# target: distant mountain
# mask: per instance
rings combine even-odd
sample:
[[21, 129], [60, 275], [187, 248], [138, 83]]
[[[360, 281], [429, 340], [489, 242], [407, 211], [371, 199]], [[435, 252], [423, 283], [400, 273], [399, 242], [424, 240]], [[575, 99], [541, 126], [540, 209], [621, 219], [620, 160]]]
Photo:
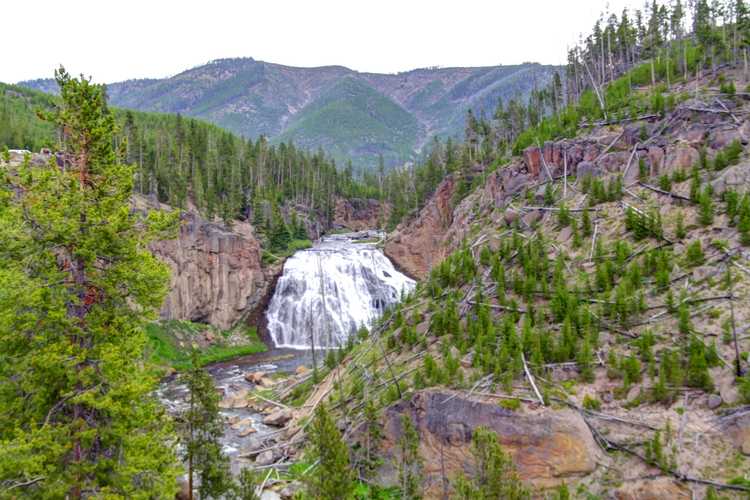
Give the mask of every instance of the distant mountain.
[[[341, 164], [350, 158], [355, 166], [367, 168], [376, 165], [382, 153], [388, 165], [393, 165], [413, 160], [426, 142], [435, 135], [441, 138], [463, 134], [467, 109], [472, 108], [477, 115], [482, 108], [491, 115], [500, 96], [506, 102], [518, 93], [526, 97], [535, 85], [541, 88], [549, 82], [556, 68], [532, 63], [510, 66], [421, 69], [395, 74], [360, 73], [340, 66], [312, 68], [297, 68], [262, 62], [249, 58], [217, 60], [166, 79], [142, 79], [110, 84], [108, 90], [111, 105], [134, 110], [180, 114], [191, 117], [197, 117], [248, 138], [266, 134], [273, 144], [292, 139], [298, 147], [317, 149], [320, 144]], [[54, 90], [54, 82], [48, 79], [22, 82], [18, 84], [47, 92]]]

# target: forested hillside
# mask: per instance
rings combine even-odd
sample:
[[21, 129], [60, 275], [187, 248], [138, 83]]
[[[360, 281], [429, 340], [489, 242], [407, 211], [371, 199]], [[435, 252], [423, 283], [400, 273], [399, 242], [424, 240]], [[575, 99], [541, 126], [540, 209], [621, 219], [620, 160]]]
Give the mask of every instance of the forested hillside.
[[[166, 113], [176, 113], [205, 120], [243, 137], [267, 136], [273, 145], [292, 138], [297, 146], [315, 149], [322, 144], [340, 166], [351, 160], [354, 166], [375, 170], [381, 154], [387, 167], [414, 161], [426, 142], [436, 134], [441, 140], [462, 134], [466, 111], [472, 107], [477, 113], [494, 109], [498, 98], [526, 101], [532, 88], [546, 86], [557, 68], [528, 63], [522, 65], [479, 68], [432, 68], [387, 75], [356, 72], [343, 67], [295, 68], [257, 61], [250, 58], [217, 60], [164, 80], [137, 80], [109, 84], [110, 104], [128, 109]], [[23, 86], [50, 91], [49, 80], [21, 82]]]
[[[216, 126], [196, 119], [173, 115], [138, 112], [108, 107], [121, 128], [113, 138], [113, 146], [125, 145], [123, 161], [136, 165], [135, 191], [176, 208], [191, 208], [208, 219], [220, 218], [230, 226], [233, 220], [252, 218], [258, 229], [270, 236], [279, 226], [278, 204], [299, 205], [304, 208], [304, 217], [320, 221], [325, 229], [331, 227], [336, 199], [385, 198], [385, 171], [381, 170], [379, 178], [365, 172], [355, 172], [351, 166], [337, 168], [332, 158], [321, 149], [297, 148], [292, 140], [271, 146], [264, 136], [246, 141]], [[0, 147], [38, 151], [46, 144], [59, 151], [57, 130], [36, 116], [36, 109], [46, 109], [55, 97], [22, 87], [0, 84], [5, 99], [0, 105]], [[287, 210], [286, 223], [292, 222]]]

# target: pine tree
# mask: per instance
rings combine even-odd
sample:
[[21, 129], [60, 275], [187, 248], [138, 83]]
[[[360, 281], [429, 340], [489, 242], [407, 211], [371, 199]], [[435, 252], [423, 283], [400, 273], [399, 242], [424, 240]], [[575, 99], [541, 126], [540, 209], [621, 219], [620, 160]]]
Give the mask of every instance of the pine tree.
[[583, 237], [591, 236], [593, 232], [592, 229], [589, 212], [590, 205], [588, 202], [584, 207], [581, 214], [581, 233]]
[[684, 226], [684, 213], [681, 209], [677, 214], [676, 218], [676, 222], [675, 233], [676, 238], [680, 240], [685, 238], [687, 234], [686, 230]]
[[313, 498], [335, 499], [342, 500], [351, 498], [355, 485], [353, 472], [350, 467], [350, 458], [348, 448], [324, 404], [320, 404], [316, 409], [309, 431], [309, 452], [313, 461], [319, 461], [319, 466], [308, 484], [309, 488], [308, 493]]
[[396, 449], [393, 458], [393, 465], [398, 471], [399, 483], [402, 490], [402, 500], [408, 500], [421, 499], [423, 496], [423, 487], [421, 483], [424, 476], [422, 470], [423, 459], [419, 452], [419, 433], [414, 426], [407, 412], [405, 412], [401, 420], [401, 432], [402, 436], [397, 443]]
[[4, 348], [0, 363], [0, 440], [3, 459], [0, 463], [0, 494], [28, 498], [76, 498], [99, 496], [110, 498], [166, 498], [176, 492], [176, 460], [158, 403], [150, 395], [156, 382], [142, 364], [144, 320], [156, 317], [153, 309], [161, 304], [170, 280], [170, 269], [146, 251], [147, 241], [174, 237], [177, 216], [151, 210], [147, 216], [130, 212], [135, 169], [118, 163], [111, 136], [117, 131], [114, 116], [107, 111], [104, 89], [84, 78], [74, 79], [61, 67], [55, 74], [62, 93], [56, 110], [39, 114], [59, 127], [71, 162], [68, 167], [33, 168], [26, 163], [11, 171], [0, 171], [0, 343]]
[[258, 488], [257, 479], [254, 473], [247, 468], [243, 468], [240, 473], [236, 484], [234, 487], [234, 493], [237, 500], [260, 500], [260, 497], [257, 492]]
[[188, 409], [181, 415], [182, 457], [188, 466], [189, 496], [192, 500], [194, 477], [196, 473], [199, 480], [198, 490], [200, 499], [219, 498], [231, 489], [232, 483], [229, 467], [229, 459], [222, 451], [222, 445], [219, 440], [224, 434], [223, 425], [220, 419], [218, 404], [221, 398], [215, 391], [212, 377], [198, 365], [197, 349], [193, 348], [191, 355], [191, 368], [180, 376], [180, 381], [186, 385], [190, 398]]
[[577, 358], [578, 363], [581, 370], [581, 378], [584, 382], [591, 383], [595, 380], [595, 376], [591, 367], [593, 360], [593, 355], [590, 338], [587, 333], [583, 340], [581, 349], [578, 357]]
[[298, 218], [296, 212], [292, 212], [292, 217], [298, 219], [296, 227], [293, 231], [292, 238], [298, 240], [308, 240], [307, 228], [302, 218]]
[[569, 225], [571, 220], [570, 210], [566, 206], [564, 202], [561, 202], [557, 220], [560, 227], [565, 227]]
[[[373, 498], [377, 496], [377, 488], [370, 484], [375, 477], [380, 466], [384, 463], [380, 458], [378, 453], [383, 435], [383, 427], [380, 421], [377, 409], [371, 399], [365, 406], [363, 410], [364, 421], [367, 425], [367, 429], [363, 437], [364, 443], [360, 442], [362, 456], [359, 461], [359, 467], [363, 476], [367, 481], [367, 485], [369, 493], [369, 497]], [[421, 369], [416, 372], [421, 373]]]
[[700, 195], [698, 199], [699, 206], [698, 209], [698, 221], [701, 225], [706, 226], [713, 224], [715, 210], [713, 204], [708, 186]]
[[274, 208], [273, 223], [273, 231], [270, 237], [270, 245], [272, 249], [278, 249], [285, 250], [290, 246], [292, 239], [292, 234], [289, 228], [279, 210], [277, 206]]
[[461, 472], [454, 480], [457, 498], [464, 500], [502, 499], [506, 500], [525, 500], [530, 499], [530, 491], [522, 485], [510, 453], [506, 454], [500, 445], [497, 434], [493, 431], [489, 431], [486, 427], [479, 427], [472, 432], [471, 451], [475, 461], [473, 479], [467, 479]]

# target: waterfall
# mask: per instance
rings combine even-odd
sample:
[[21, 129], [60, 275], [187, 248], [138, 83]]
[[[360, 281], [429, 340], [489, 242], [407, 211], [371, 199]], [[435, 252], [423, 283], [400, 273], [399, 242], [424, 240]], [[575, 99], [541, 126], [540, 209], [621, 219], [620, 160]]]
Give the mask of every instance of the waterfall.
[[352, 244], [348, 238], [338, 235], [324, 241], [313, 249], [299, 251], [287, 260], [267, 311], [268, 329], [277, 347], [310, 349], [310, 333], [312, 329], [316, 349], [326, 347], [326, 331], [318, 261], [319, 257], [323, 275], [323, 283], [331, 348], [339, 347], [363, 325], [369, 327], [373, 319], [387, 306], [395, 305], [399, 300], [402, 290], [407, 293], [413, 289], [415, 282], [397, 271], [381, 251], [368, 243]]

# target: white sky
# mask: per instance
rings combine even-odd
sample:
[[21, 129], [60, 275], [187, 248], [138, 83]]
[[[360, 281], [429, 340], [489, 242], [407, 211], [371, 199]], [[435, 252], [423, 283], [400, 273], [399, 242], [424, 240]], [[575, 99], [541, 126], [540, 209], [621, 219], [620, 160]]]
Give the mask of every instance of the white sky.
[[642, 8], [642, 1], [548, 0], [380, 0], [368, 2], [353, 0], [214, 0], [210, 2], [146, 0], [109, 1], [105, 0], [27, 0], [6, 2], [0, 24], [5, 56], [0, 66], [0, 81], [13, 84], [21, 80], [52, 77], [56, 68], [62, 63], [70, 73], [92, 76], [95, 82], [111, 83], [133, 78], [164, 78], [218, 58], [249, 57], [268, 62], [301, 67], [340, 65], [362, 72], [391, 73], [432, 66], [486, 66], [530, 61], [562, 65], [566, 59], [566, 46], [573, 46], [580, 33], [589, 34], [598, 15], [608, 7], [619, 16], [624, 6]]

